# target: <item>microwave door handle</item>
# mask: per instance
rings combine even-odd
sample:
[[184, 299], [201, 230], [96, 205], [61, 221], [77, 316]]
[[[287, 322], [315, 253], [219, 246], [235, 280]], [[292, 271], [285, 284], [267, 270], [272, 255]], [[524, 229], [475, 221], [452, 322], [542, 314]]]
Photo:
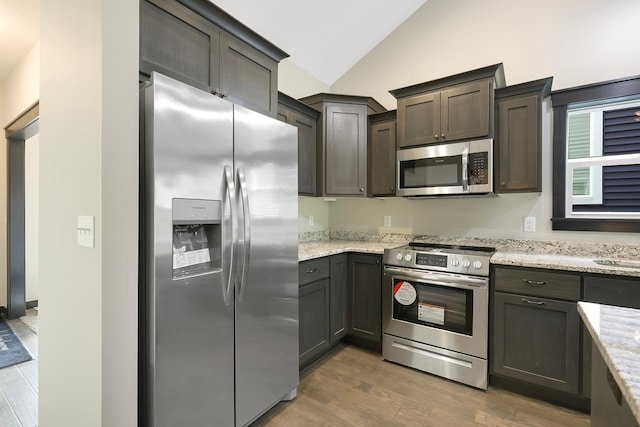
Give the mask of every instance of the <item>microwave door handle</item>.
[[462, 182], [463, 192], [467, 192], [469, 191], [468, 182], [468, 176], [469, 178], [468, 169], [468, 163], [469, 149], [470, 148], [466, 147], [463, 149], [462, 156]]

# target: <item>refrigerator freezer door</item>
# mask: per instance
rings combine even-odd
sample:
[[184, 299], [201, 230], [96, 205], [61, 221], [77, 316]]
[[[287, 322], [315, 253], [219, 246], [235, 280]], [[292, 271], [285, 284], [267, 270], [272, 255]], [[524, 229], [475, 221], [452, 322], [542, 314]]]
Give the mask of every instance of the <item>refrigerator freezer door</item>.
[[[236, 105], [234, 117], [236, 184], [239, 215], [248, 214], [239, 223], [238, 265], [236, 279], [236, 425], [245, 426], [298, 386], [298, 311], [297, 162], [297, 129], [291, 126]], [[246, 273], [242, 284], [244, 266]], [[243, 264], [247, 258], [250, 265]]]
[[[154, 72], [151, 86], [145, 89], [145, 151], [146, 213], [145, 223], [146, 249], [146, 328], [147, 332], [146, 379], [148, 424], [158, 427], [193, 426], [234, 426], [234, 306], [232, 298], [224, 302], [229, 278], [231, 227], [228, 188], [223, 179], [225, 167], [232, 173], [233, 151], [233, 104]], [[180, 229], [181, 234], [191, 238], [172, 237], [175, 223], [185, 223], [190, 201], [200, 199], [216, 203], [194, 203], [194, 209], [220, 209], [219, 223], [206, 226], [219, 228], [203, 237], [197, 231]], [[189, 243], [196, 239], [199, 245], [190, 263], [206, 263], [199, 274], [173, 275], [176, 266], [176, 251], [190, 251]], [[205, 249], [209, 244], [218, 248], [208, 254]], [[216, 223], [208, 213], [207, 222]], [[186, 201], [173, 204], [178, 198]]]

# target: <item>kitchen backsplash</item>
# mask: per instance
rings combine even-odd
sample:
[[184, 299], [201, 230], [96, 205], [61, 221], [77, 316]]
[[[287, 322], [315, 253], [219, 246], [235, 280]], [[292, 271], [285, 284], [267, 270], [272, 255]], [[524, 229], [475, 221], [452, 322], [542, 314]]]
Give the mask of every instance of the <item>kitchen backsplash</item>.
[[328, 240], [363, 241], [371, 241], [404, 244], [411, 241], [446, 244], [493, 247], [500, 252], [538, 254], [553, 254], [569, 256], [630, 259], [640, 259], [640, 245], [632, 244], [588, 242], [529, 240], [480, 238], [476, 237], [465, 237], [379, 233], [344, 231], [320, 232], [307, 232], [299, 233], [299, 241], [304, 242]]

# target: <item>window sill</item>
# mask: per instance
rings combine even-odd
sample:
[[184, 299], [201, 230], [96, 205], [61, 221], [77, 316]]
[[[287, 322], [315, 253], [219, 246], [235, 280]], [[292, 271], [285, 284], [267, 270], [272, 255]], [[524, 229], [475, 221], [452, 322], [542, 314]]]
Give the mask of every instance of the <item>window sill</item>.
[[552, 218], [552, 230], [579, 231], [617, 232], [640, 232], [640, 220], [634, 219], [593, 219], [571, 218]]

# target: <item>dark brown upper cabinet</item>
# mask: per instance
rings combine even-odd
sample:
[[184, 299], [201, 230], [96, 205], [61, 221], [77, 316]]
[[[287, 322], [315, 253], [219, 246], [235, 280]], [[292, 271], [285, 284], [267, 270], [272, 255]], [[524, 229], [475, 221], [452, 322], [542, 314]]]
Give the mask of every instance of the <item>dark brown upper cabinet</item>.
[[493, 137], [494, 89], [505, 86], [504, 70], [502, 64], [498, 64], [440, 79], [390, 91], [397, 100], [397, 145], [399, 149], [435, 143], [446, 143], [466, 139]]
[[369, 116], [369, 127], [368, 136], [369, 140], [368, 149], [368, 195], [374, 197], [395, 196], [396, 166], [396, 110], [370, 115]]
[[303, 102], [321, 112], [318, 128], [316, 166], [317, 196], [367, 196], [367, 115], [387, 110], [373, 98], [367, 97], [321, 93], [299, 99]]
[[152, 71], [156, 71], [259, 112], [275, 117], [277, 109], [277, 65], [287, 54], [227, 14], [212, 3], [206, 0], [141, 0], [140, 23], [140, 80], [147, 80]]
[[316, 155], [317, 123], [320, 113], [316, 110], [301, 102], [279, 91], [278, 96], [278, 111], [277, 118], [282, 121], [297, 127], [298, 129], [298, 191], [299, 195], [308, 196], [316, 196]]
[[541, 126], [542, 100], [549, 95], [553, 77], [542, 79], [498, 89], [495, 91], [496, 113], [496, 137], [495, 152], [496, 164], [495, 168], [496, 178], [496, 193], [525, 192], [541, 192]]

